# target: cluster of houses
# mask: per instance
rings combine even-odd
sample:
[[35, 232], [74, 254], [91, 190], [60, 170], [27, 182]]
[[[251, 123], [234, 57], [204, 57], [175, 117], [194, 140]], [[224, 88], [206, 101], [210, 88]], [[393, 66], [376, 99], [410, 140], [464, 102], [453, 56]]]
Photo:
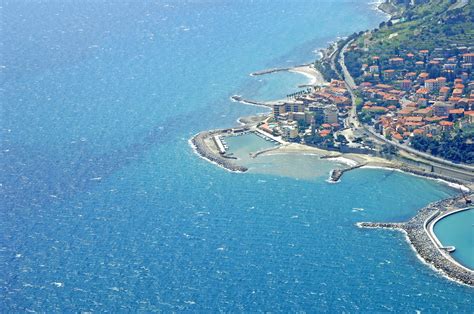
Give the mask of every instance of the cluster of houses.
[[260, 126], [261, 129], [269, 133], [282, 136], [289, 141], [294, 141], [306, 135], [313, 135], [317, 133], [322, 137], [328, 137], [334, 132], [343, 127], [343, 119], [345, 119], [352, 104], [349, 92], [347, 90], [343, 81], [334, 80], [326, 86], [311, 88], [304, 93], [300, 93], [283, 101], [279, 101], [273, 104], [273, 116], [271, 121]]
[[426, 50], [420, 50], [416, 52], [407, 52], [388, 58], [373, 56], [367, 64], [363, 64], [361, 69], [363, 82], [358, 85], [359, 92], [363, 100], [359, 113], [362, 122], [372, 125], [384, 136], [403, 142], [418, 134], [430, 137], [436, 136], [445, 131], [455, 131], [474, 124], [474, 82], [473, 78], [474, 48], [453, 46], [447, 49], [437, 48], [432, 51]]

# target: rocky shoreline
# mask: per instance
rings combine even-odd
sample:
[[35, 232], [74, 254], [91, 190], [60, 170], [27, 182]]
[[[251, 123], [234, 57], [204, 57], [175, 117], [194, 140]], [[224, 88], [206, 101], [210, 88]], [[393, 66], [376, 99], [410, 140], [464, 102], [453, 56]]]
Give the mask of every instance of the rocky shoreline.
[[[447, 251], [437, 245], [432, 238], [433, 236], [429, 230], [429, 226], [436, 218], [449, 212], [461, 209], [467, 207], [464, 195], [451, 198], [432, 203], [422, 209], [411, 219], [407, 222], [403, 223], [382, 223], [366, 222], [356, 223], [359, 228], [378, 228], [398, 230], [405, 232], [409, 242], [421, 258], [425, 262], [433, 267], [448, 278], [459, 283], [474, 287], [474, 271], [470, 270], [456, 262]], [[470, 194], [471, 200], [474, 194]]]

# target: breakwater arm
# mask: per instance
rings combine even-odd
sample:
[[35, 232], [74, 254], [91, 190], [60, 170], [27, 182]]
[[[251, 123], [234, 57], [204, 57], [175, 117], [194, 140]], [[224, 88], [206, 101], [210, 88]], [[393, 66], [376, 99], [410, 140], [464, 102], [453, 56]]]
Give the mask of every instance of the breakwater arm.
[[330, 180], [331, 182], [335, 182], [339, 181], [343, 174], [349, 171], [357, 169], [362, 167], [366, 165], [366, 163], [362, 163], [345, 169], [335, 169], [331, 171]]
[[[433, 203], [423, 208], [411, 219], [405, 223], [363, 222], [357, 223], [358, 228], [377, 228], [399, 230], [404, 232], [407, 236], [407, 240], [417, 253], [420, 259], [440, 272], [446, 277], [457, 282], [474, 287], [474, 271], [467, 268], [455, 261], [449, 254], [449, 250], [437, 244], [436, 237], [432, 232], [431, 224], [433, 224], [437, 217], [466, 206], [465, 196], [458, 196], [452, 198]], [[471, 199], [474, 194], [470, 194]]]
[[250, 105], [261, 106], [268, 107], [272, 108], [272, 107], [275, 102], [271, 102], [267, 101], [268, 102], [262, 101], [257, 101], [253, 100], [245, 99], [241, 96], [237, 95], [234, 95], [230, 98], [234, 101]]
[[250, 76], [256, 76], [268, 74], [278, 72], [285, 71], [289, 71], [294, 69], [295, 68], [309, 66], [313, 64], [311, 63], [305, 63], [307, 64], [303, 64], [290, 67], [276, 68], [272, 68], [254, 72], [251, 73]]
[[220, 153], [219, 149], [216, 145], [215, 140], [215, 136], [220, 136], [218, 135], [223, 134], [223, 130], [216, 130], [214, 131], [207, 131], [199, 133], [191, 139], [191, 143], [193, 147], [198, 154], [205, 159], [215, 163], [219, 165], [224, 168], [234, 172], [246, 172], [248, 168], [241, 166], [237, 165], [233, 160], [233, 159]]

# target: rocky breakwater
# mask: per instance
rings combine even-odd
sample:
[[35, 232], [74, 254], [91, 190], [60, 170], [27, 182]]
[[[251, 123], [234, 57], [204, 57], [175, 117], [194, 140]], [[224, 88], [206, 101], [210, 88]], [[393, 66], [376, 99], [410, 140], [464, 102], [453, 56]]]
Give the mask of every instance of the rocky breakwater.
[[215, 145], [212, 138], [217, 135], [223, 134], [230, 130], [216, 130], [214, 131], [207, 131], [199, 133], [191, 139], [191, 143], [196, 152], [202, 157], [207, 160], [211, 162], [215, 163], [224, 168], [234, 172], [246, 172], [248, 168], [238, 165], [234, 162], [235, 158], [228, 156], [219, 153], [218, 149]]
[[[333, 182], [338, 182], [344, 173], [346, 172], [360, 168], [366, 165], [366, 163], [360, 163], [362, 164], [358, 164], [349, 168], [343, 169], [333, 169], [330, 174], [330, 181]], [[326, 157], [326, 159], [332, 158], [334, 157]]]
[[[440, 248], [435, 242], [429, 227], [434, 220], [447, 212], [452, 211], [466, 207], [466, 199], [463, 195], [433, 203], [422, 209], [411, 219], [407, 222], [401, 223], [380, 223], [368, 222], [356, 223], [359, 228], [379, 228], [399, 230], [405, 232], [408, 240], [423, 261], [433, 267], [448, 278], [455, 281], [469, 286], [474, 287], [474, 271], [467, 268], [461, 265], [454, 260], [444, 248]], [[474, 198], [474, 193], [467, 198]]]

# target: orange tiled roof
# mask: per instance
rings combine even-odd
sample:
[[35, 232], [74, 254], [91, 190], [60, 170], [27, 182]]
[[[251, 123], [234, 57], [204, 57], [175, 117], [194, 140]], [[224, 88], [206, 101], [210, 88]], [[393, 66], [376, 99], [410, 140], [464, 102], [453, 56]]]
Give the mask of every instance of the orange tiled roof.
[[445, 119], [445, 117], [433, 116], [435, 117], [428, 117], [424, 119], [425, 121], [430, 122], [435, 122]]
[[332, 132], [329, 130], [323, 130], [318, 133], [323, 137], [329, 136], [328, 135]]
[[393, 132], [392, 137], [398, 140], [403, 140], [403, 137], [398, 133], [394, 133]]
[[408, 116], [410, 117], [406, 117], [406, 121], [409, 122], [421, 122], [423, 119], [423, 117], [417, 116]]
[[460, 114], [464, 113], [464, 109], [462, 108], [458, 108], [460, 109], [453, 109], [449, 110], [449, 114]]
[[418, 94], [427, 94], [429, 92], [428, 89], [424, 88], [420, 88], [415, 92]]
[[422, 122], [421, 122], [405, 122], [404, 125], [407, 126], [422, 126], [426, 124]]
[[400, 109], [399, 114], [409, 114], [413, 112], [415, 110], [410, 108], [409, 108], [405, 108], [401, 110]]
[[453, 122], [447, 121], [441, 121], [438, 123], [442, 126], [453, 126], [454, 124]]
[[432, 111], [432, 108], [431, 107], [427, 107], [427, 108], [420, 109], [415, 111], [415, 113], [420, 114], [424, 114], [428, 113]]
[[386, 84], [378, 84], [374, 87], [382, 89], [391, 89], [394, 88], [390, 85]]

